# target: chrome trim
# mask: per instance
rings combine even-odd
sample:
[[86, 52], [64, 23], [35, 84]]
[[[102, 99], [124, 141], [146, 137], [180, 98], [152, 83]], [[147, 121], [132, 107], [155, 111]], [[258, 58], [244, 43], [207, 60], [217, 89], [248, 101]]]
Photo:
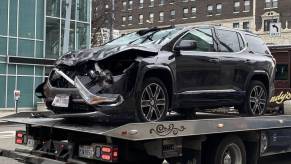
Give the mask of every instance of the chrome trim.
[[62, 71], [56, 68], [53, 69], [53, 70], [64, 78], [71, 84], [74, 86], [75, 86], [74, 80], [73, 80]]
[[[74, 82], [77, 89], [78, 89], [81, 96], [86, 102], [88, 104], [93, 105], [97, 105], [107, 107], [114, 107], [119, 105], [123, 103], [124, 101], [123, 97], [121, 95], [117, 94], [102, 94], [96, 95], [90, 92], [81, 82], [78, 78], [79, 77], [75, 77], [75, 81]], [[91, 103], [94, 102], [94, 99], [101, 99], [99, 103], [98, 101], [96, 104]], [[104, 103], [104, 102], [108, 103], [112, 103], [113, 104], [99, 105], [100, 103]]]
[[232, 89], [227, 89], [223, 90], [203, 90], [191, 91], [187, 91], [179, 93], [177, 94], [194, 94], [209, 93], [229, 93], [236, 92], [236, 90]]

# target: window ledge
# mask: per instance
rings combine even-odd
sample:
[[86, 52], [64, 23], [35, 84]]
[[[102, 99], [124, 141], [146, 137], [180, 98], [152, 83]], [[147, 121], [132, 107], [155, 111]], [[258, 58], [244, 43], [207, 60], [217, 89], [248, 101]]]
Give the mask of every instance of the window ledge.
[[246, 13], [251, 11], [250, 10], [245, 10], [242, 12]]
[[207, 15], [208, 17], [212, 17], [214, 15]]
[[232, 12], [235, 14], [239, 14], [241, 12]]
[[175, 21], [175, 19], [171, 19], [170, 21]]
[[160, 23], [165, 21], [158, 21]]
[[193, 18], [198, 18], [196, 16], [192, 16], [194, 17], [190, 17]]
[[220, 16], [222, 14], [215, 14], [216, 16]]
[[189, 18], [182, 18], [183, 20], [187, 20]]

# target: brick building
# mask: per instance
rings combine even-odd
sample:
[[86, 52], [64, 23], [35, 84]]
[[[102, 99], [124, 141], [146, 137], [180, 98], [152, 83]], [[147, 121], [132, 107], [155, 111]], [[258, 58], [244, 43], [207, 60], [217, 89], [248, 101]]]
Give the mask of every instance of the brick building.
[[[122, 33], [126, 33], [132, 31], [143, 28], [159, 26], [163, 26], [174, 25], [179, 26], [203, 24], [213, 24], [249, 30], [260, 35], [270, 44], [291, 44], [291, 32], [291, 4], [290, 0], [115, 0], [115, 19], [114, 23], [115, 29], [121, 30]], [[282, 35], [279, 37], [269, 37], [269, 26], [270, 22], [282, 22]], [[111, 8], [111, 0], [107, 0], [106, 4], [109, 9]]]

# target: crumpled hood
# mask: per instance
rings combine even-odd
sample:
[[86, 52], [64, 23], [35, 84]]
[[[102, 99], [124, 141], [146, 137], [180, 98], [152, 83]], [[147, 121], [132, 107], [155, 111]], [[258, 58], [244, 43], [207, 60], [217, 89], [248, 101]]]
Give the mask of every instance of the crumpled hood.
[[68, 52], [56, 61], [56, 65], [62, 65], [73, 66], [79, 63], [82, 63], [88, 61], [99, 61], [114, 55], [117, 55], [122, 52], [132, 50], [142, 51], [149, 52], [149, 53], [143, 53], [144, 57], [144, 54], [148, 54], [146, 56], [150, 56], [155, 55], [157, 54], [160, 48], [160, 45], [150, 44], [146, 44], [147, 47], [138, 45], [107, 45], [99, 47], [77, 51]]

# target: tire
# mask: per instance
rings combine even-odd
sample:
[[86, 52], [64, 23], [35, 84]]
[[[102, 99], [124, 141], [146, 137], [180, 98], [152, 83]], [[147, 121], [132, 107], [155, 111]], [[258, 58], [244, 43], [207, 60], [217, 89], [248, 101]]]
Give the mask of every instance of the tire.
[[251, 81], [250, 85], [247, 90], [246, 97], [243, 104], [238, 108], [240, 114], [250, 116], [257, 116], [264, 115], [264, 112], [265, 114], [267, 108], [267, 104], [268, 94], [265, 86], [262, 82], [254, 80], [255, 81]]
[[168, 109], [169, 103], [169, 99], [167, 90], [163, 82], [157, 78], [151, 77], [152, 78], [145, 79], [142, 85], [142, 87], [141, 92], [138, 93], [137, 98], [136, 120], [136, 121], [141, 122], [161, 121], [165, 119]]
[[240, 138], [234, 135], [231, 135], [226, 137], [220, 142], [212, 155], [213, 155], [211, 160], [212, 160], [211, 164], [246, 164], [246, 151], [245, 146]]

